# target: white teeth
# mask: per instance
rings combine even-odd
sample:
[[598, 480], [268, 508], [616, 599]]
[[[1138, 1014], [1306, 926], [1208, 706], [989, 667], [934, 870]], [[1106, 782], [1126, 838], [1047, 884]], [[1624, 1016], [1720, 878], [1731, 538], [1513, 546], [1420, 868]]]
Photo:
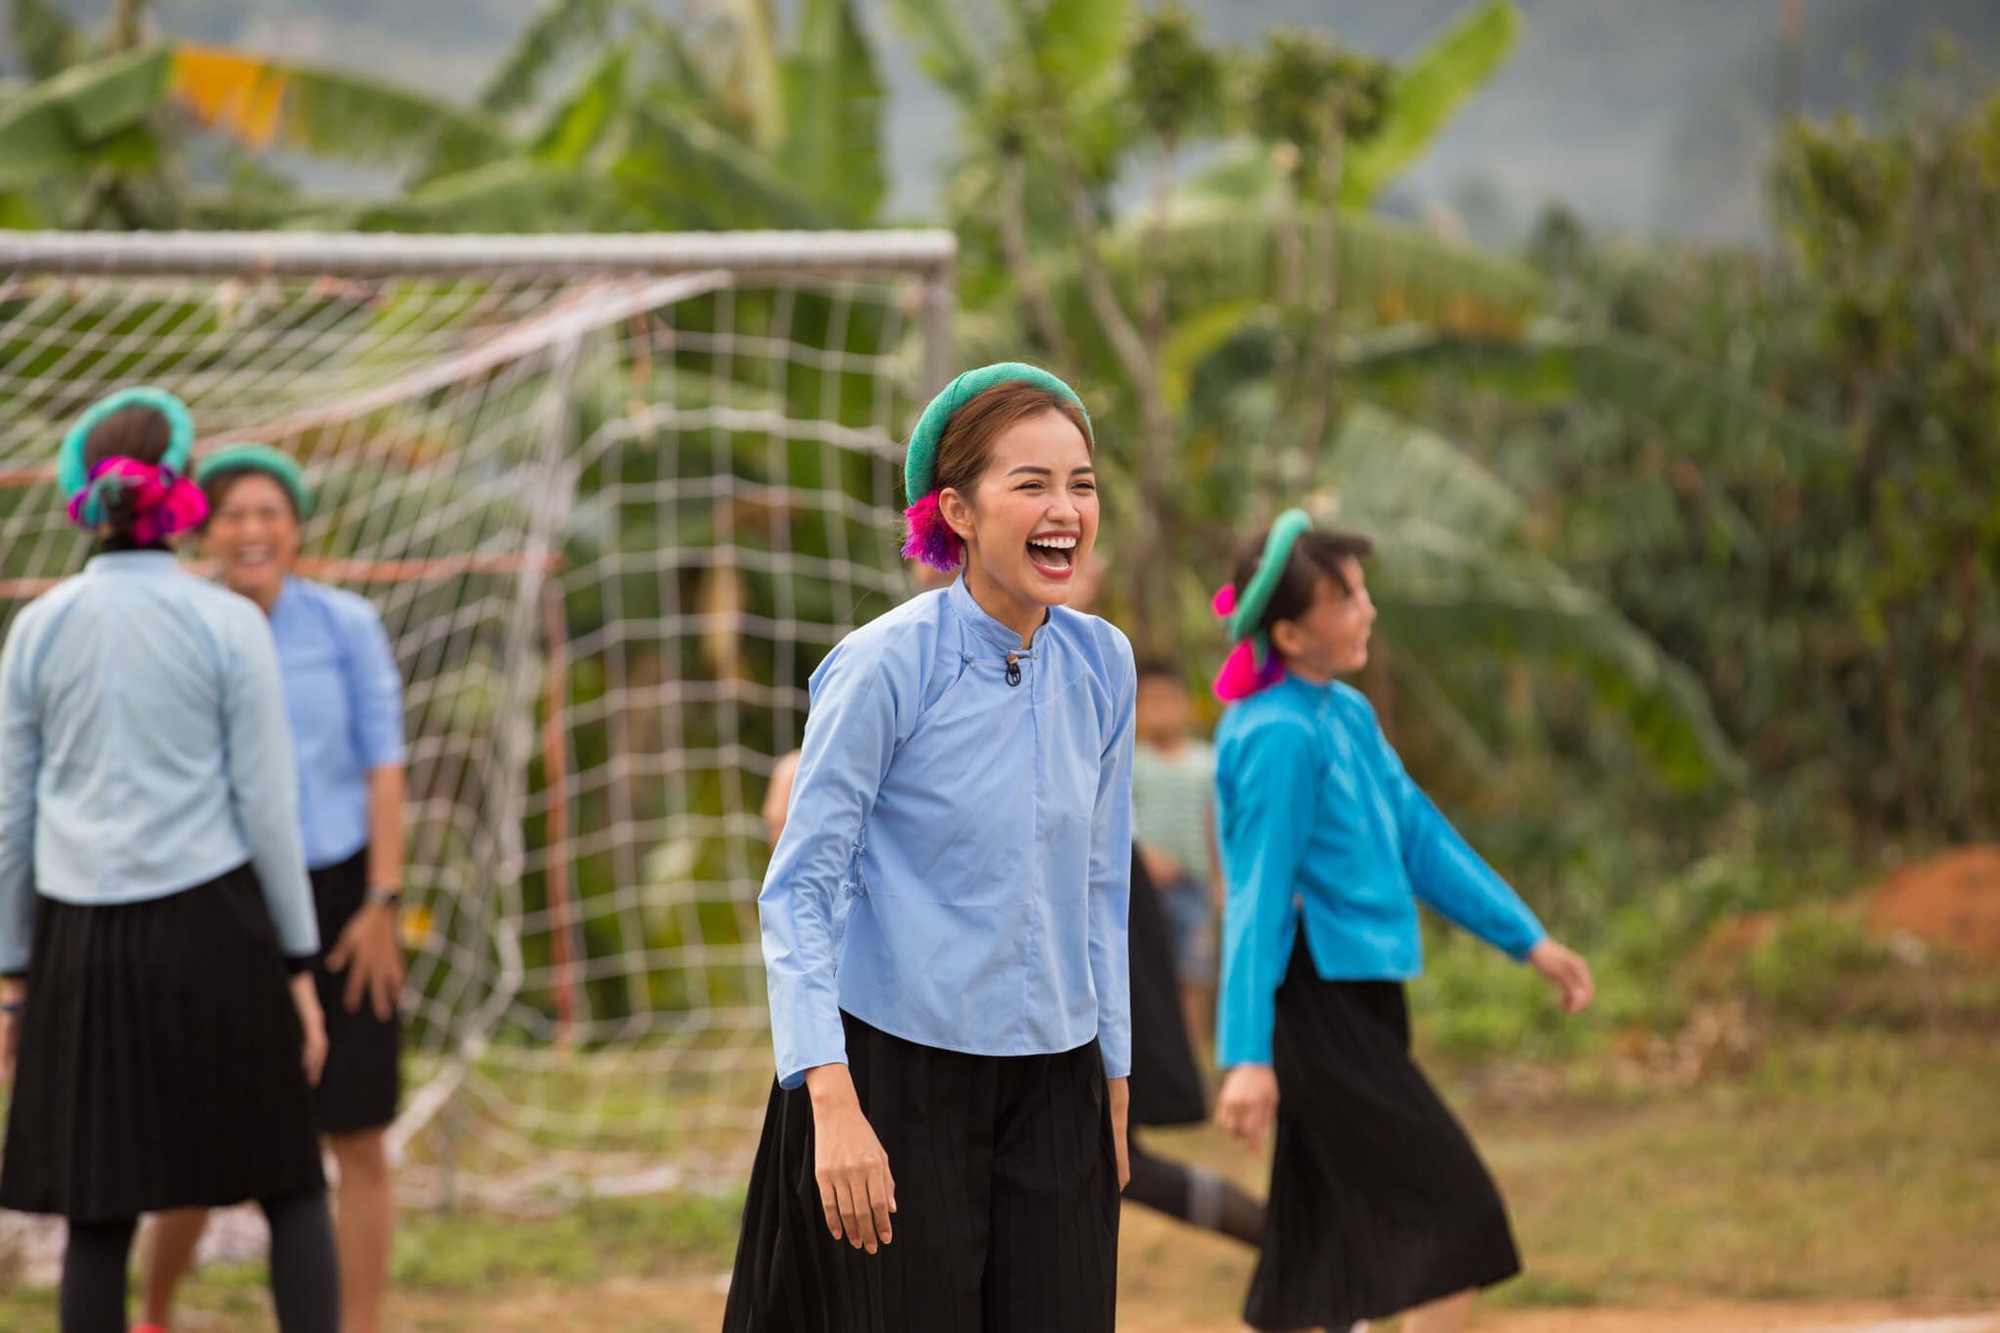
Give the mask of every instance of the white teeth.
[[1030, 544], [1065, 550], [1072, 550], [1078, 545], [1078, 539], [1072, 536], [1048, 536], [1030, 539]]

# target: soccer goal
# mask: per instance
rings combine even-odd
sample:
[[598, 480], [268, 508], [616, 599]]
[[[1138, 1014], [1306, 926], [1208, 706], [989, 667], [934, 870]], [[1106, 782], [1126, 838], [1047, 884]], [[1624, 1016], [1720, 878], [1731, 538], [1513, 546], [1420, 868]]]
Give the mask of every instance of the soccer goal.
[[843, 632], [907, 594], [895, 547], [901, 438], [950, 354], [953, 237], [942, 231], [611, 236], [447, 237], [281, 234], [0, 234], [0, 618], [80, 565], [86, 544], [64, 521], [53, 481], [56, 443], [75, 414], [113, 387], [152, 382], [190, 403], [204, 448], [255, 438], [301, 459], [319, 495], [300, 571], [368, 595], [384, 615], [405, 680], [410, 753], [409, 1088], [393, 1140], [412, 1196], [518, 1205], [542, 1198], [704, 1186], [745, 1168], [772, 1071], [754, 900], [767, 854], [758, 811], [774, 759], [798, 743], [808, 673]]

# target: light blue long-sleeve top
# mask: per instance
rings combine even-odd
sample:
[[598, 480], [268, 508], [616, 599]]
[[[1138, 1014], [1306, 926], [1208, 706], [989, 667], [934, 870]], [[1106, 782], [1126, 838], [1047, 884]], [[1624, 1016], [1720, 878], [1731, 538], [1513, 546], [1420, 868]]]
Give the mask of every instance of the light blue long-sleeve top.
[[380, 615], [365, 597], [308, 580], [288, 577], [271, 609], [270, 620], [296, 752], [305, 855], [310, 868], [341, 864], [363, 850], [369, 842], [369, 773], [404, 761], [402, 682]]
[[1418, 900], [1519, 960], [1545, 936], [1539, 921], [1514, 891], [1471, 848], [1408, 776], [1365, 696], [1345, 684], [1317, 685], [1289, 674], [1277, 684], [1231, 707], [1218, 727], [1218, 813], [1227, 890], [1219, 1013], [1218, 1059], [1221, 1066], [1270, 1063], [1276, 992], [1285, 975], [1301, 920], [1316, 973], [1326, 980], [1407, 980], [1422, 971], [1422, 948], [1416, 906]]
[[[1119, 630], [1094, 617], [1055, 607], [1024, 652], [1018, 635], [982, 610], [961, 582], [917, 597], [843, 639], [812, 674], [811, 703], [789, 814], [758, 901], [780, 1083], [795, 1088], [808, 1068], [846, 1061], [841, 1010], [893, 1035], [936, 1048], [986, 1055], [1047, 1054], [1098, 1041], [1107, 1078], [1130, 1071], [1127, 917], [1131, 848], [1130, 792], [1136, 676], [1131, 648]], [[1016, 657], [1019, 684], [1008, 684], [1009, 655]]]
[[248, 862], [255, 871], [283, 953], [295, 959], [315, 954], [319, 941], [298, 824], [296, 770], [272, 637], [265, 616], [253, 602], [182, 571], [170, 552], [132, 551], [98, 555], [76, 576], [37, 598], [19, 613], [0, 652], [0, 973], [22, 973], [30, 960], [35, 895], [86, 906], [158, 899], [205, 883]]

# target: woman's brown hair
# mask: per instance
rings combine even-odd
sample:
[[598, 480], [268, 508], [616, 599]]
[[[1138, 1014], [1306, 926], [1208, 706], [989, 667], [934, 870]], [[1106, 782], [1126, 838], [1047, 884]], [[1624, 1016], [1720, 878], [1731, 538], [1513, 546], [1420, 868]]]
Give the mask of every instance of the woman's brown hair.
[[[1346, 559], [1362, 560], [1374, 552], [1371, 540], [1358, 534], [1328, 529], [1309, 528], [1295, 542], [1257, 628], [1266, 633], [1279, 621], [1296, 620], [1310, 609], [1322, 578], [1331, 578], [1345, 593], [1353, 593], [1343, 568]], [[1243, 549], [1236, 562], [1233, 585], [1240, 592], [1250, 584], [1258, 569], [1268, 537], [1268, 529]]]
[[[171, 426], [166, 416], [149, 406], [135, 405], [117, 411], [104, 418], [90, 432], [84, 443], [84, 462], [87, 470], [108, 458], [127, 457], [142, 463], [156, 464], [164, 459], [172, 443]], [[107, 549], [135, 546], [132, 531], [137, 518], [136, 497], [128, 491], [111, 490], [100, 502], [111, 530], [104, 543]]]
[[1050, 410], [1059, 413], [1079, 430], [1088, 453], [1095, 445], [1084, 413], [1068, 398], [1036, 385], [1014, 380], [983, 391], [953, 413], [939, 439], [933, 476], [936, 491], [955, 489], [969, 501], [991, 458], [992, 448], [1000, 436], [1017, 423]]

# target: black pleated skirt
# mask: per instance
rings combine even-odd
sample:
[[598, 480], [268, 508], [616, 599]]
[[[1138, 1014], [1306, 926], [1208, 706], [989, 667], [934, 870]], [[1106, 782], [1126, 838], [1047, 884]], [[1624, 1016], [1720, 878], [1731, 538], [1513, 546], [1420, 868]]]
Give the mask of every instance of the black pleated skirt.
[[1187, 1029], [1165, 915], [1157, 891], [1135, 847], [1132, 863], [1128, 930], [1133, 1059], [1130, 1083], [1129, 1123], [1135, 1126], [1166, 1126], [1199, 1123], [1207, 1118], [1206, 1096]]
[[352, 1013], [346, 1006], [347, 971], [330, 972], [324, 961], [366, 898], [368, 851], [364, 849], [344, 862], [310, 871], [323, 950], [313, 966], [328, 1038], [328, 1053], [322, 1076], [314, 1092], [315, 1116], [320, 1131], [333, 1134], [381, 1128], [394, 1122], [400, 1097], [401, 1020], [398, 1012], [385, 1021], [377, 1017], [369, 997]]
[[1516, 1274], [1521, 1267], [1503, 1200], [1467, 1135], [1410, 1055], [1408, 1012], [1401, 982], [1325, 981], [1316, 975], [1301, 934], [1277, 997], [1273, 1053], [1280, 1094], [1266, 1236], [1245, 1308], [1245, 1320], [1262, 1331], [1345, 1326], [1358, 1319], [1378, 1319], [1457, 1292], [1492, 1285]]
[[324, 1186], [310, 1093], [301, 1064], [302, 1037], [277, 940], [254, 875], [247, 865], [199, 887], [158, 899], [110, 906], [80, 906], [39, 898], [18, 1061], [0, 1170], [0, 1207], [85, 1221], [119, 1220], [170, 1207], [224, 1205]]
[[843, 1014], [849, 1063], [860, 1103], [888, 1157], [897, 1199], [892, 1243], [870, 1256], [827, 1231], [817, 1187], [811, 1101], [806, 1089], [773, 1088], [750, 1185], [723, 1326], [725, 1333], [1113, 1333], [1119, 1191], [1102, 1059], [1095, 1043], [1052, 1056], [988, 1057], [945, 1051], [905, 1041]]

